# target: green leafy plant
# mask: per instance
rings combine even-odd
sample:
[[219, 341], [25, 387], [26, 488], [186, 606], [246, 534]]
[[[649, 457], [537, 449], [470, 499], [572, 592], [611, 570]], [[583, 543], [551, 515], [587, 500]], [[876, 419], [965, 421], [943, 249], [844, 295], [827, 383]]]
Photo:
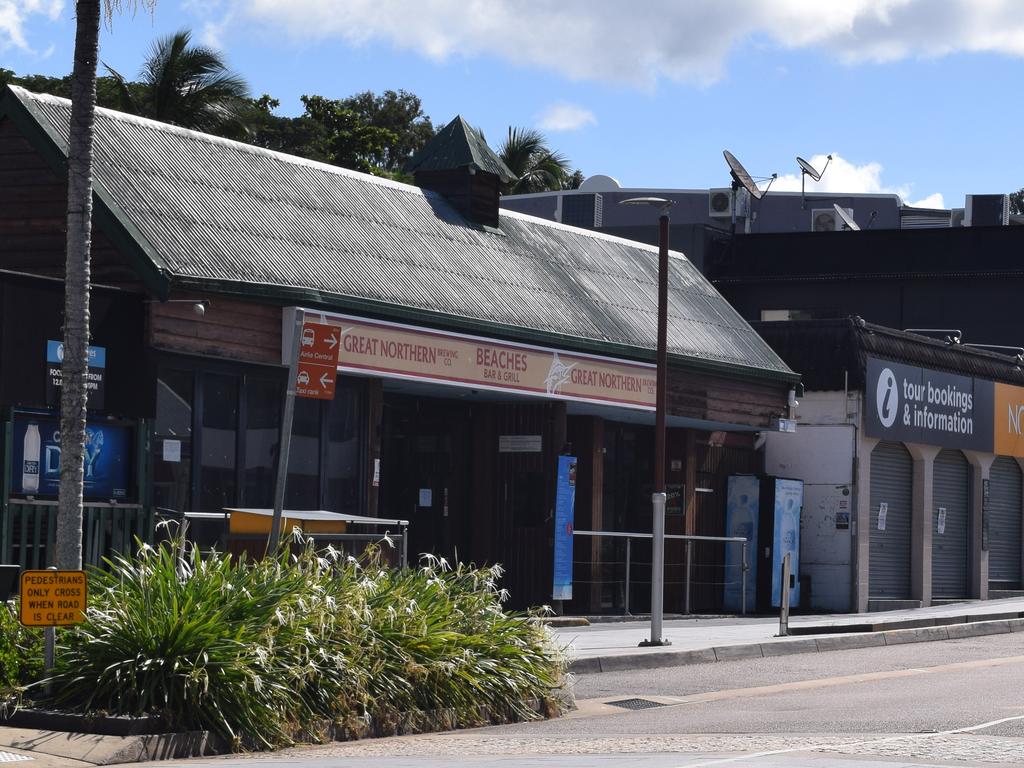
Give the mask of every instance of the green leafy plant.
[[13, 602], [0, 602], [0, 708], [19, 703], [23, 687], [40, 678], [43, 667], [42, 631], [21, 627], [17, 617], [17, 603]]
[[239, 746], [277, 746], [298, 739], [319, 739], [330, 724], [350, 728], [371, 718], [378, 724], [396, 722], [410, 713], [448, 711], [460, 723], [480, 722], [483, 710], [505, 718], [536, 717], [529, 703], [549, 698], [564, 678], [564, 659], [532, 615], [504, 613], [497, 584], [500, 568], [477, 569], [427, 558], [420, 569], [392, 570], [373, 551], [360, 562], [332, 550], [318, 553], [310, 542], [288, 541], [277, 556], [256, 561], [202, 553], [178, 537], [154, 547], [142, 546], [136, 556], [115, 558], [90, 576], [91, 603], [86, 621], [63, 636], [53, 676], [54, 705], [77, 712], [161, 716], [169, 728], [179, 730], [211, 729]]

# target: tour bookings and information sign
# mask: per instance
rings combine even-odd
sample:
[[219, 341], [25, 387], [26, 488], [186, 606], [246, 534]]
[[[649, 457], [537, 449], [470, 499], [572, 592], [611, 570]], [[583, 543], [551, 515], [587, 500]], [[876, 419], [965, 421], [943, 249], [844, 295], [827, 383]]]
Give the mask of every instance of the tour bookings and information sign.
[[[653, 365], [470, 336], [348, 316], [306, 311], [307, 322], [314, 321], [336, 329], [340, 336], [338, 370], [354, 373], [434, 382], [449, 385], [521, 393], [649, 410], [655, 409], [656, 369]], [[318, 330], [316, 344], [324, 334]]]
[[952, 374], [870, 357], [867, 361], [865, 419], [867, 436], [881, 439], [934, 445], [946, 448], [973, 450], [1007, 456], [1024, 457], [1024, 388], [977, 378]]

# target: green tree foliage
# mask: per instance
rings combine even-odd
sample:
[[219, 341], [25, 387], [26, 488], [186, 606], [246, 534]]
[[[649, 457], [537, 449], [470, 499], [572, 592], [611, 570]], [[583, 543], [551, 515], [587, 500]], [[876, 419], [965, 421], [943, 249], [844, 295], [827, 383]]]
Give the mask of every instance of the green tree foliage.
[[585, 179], [583, 172], [576, 168], [572, 173], [565, 176], [562, 181], [562, 189], [567, 190], [572, 190], [579, 189]]
[[304, 113], [297, 117], [282, 117], [275, 114], [279, 101], [266, 94], [250, 102], [246, 117], [250, 130], [249, 140], [259, 146], [368, 173], [403, 179], [401, 168], [407, 158], [420, 149], [436, 133], [432, 123], [423, 113], [418, 97], [403, 91], [387, 91], [381, 97], [367, 91], [345, 99], [335, 100], [316, 95], [302, 95]]
[[400, 171], [406, 160], [416, 153], [435, 135], [436, 131], [431, 121], [423, 112], [420, 98], [403, 90], [396, 91], [388, 90], [379, 96], [368, 90], [340, 101], [341, 107], [354, 113], [358, 122], [390, 132], [388, 139], [371, 158], [372, 164], [377, 168], [392, 174]]
[[333, 100], [314, 95], [301, 97], [305, 108], [304, 117], [314, 124], [315, 129], [312, 153], [321, 154], [327, 162], [363, 172], [387, 171], [382, 162], [386, 156], [389, 148], [398, 142], [398, 135], [387, 128], [365, 122], [356, 111], [348, 107], [345, 100]]
[[184, 29], [155, 41], [151, 52], [141, 68], [138, 83], [132, 83], [109, 66], [105, 65], [118, 87], [118, 106], [121, 110], [188, 128], [238, 138], [245, 134], [245, 114], [250, 103], [248, 87], [242, 78], [229, 70], [222, 55], [213, 49], [192, 45], [191, 31]]
[[1010, 212], [1015, 215], [1020, 215], [1024, 214], [1024, 187], [1016, 192], [1010, 193]]
[[571, 175], [569, 161], [565, 156], [549, 148], [545, 136], [537, 130], [509, 126], [508, 136], [498, 153], [501, 158], [518, 179], [503, 190], [507, 194], [520, 194], [562, 189], [566, 177]]
[[[60, 97], [71, 98], [71, 75], [60, 78], [43, 75], [31, 75], [19, 76], [11, 70], [0, 68], [0, 87], [9, 83], [37, 93], [45, 93]], [[120, 85], [116, 79], [110, 76], [97, 78], [97, 89], [96, 102], [98, 106], [118, 109], [120, 104]]]

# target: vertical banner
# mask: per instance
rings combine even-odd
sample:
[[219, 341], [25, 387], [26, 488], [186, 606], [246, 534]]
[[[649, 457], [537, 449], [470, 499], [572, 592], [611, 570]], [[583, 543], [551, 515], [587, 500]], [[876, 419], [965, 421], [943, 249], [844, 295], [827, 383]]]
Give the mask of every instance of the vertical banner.
[[800, 519], [803, 500], [803, 484], [802, 480], [775, 479], [774, 535], [772, 589], [772, 607], [781, 606], [781, 569], [783, 560], [786, 554], [791, 554], [791, 573], [794, 584], [790, 592], [790, 607], [798, 607], [800, 599], [799, 568], [800, 533]]
[[[726, 516], [726, 535], [730, 537], [742, 537], [748, 540], [746, 555], [749, 568], [747, 583], [747, 606], [753, 606], [756, 598], [760, 478], [753, 475], [730, 475], [727, 481]], [[738, 543], [726, 543], [725, 548], [725, 569], [724, 606], [727, 611], [740, 613], [743, 601], [743, 572], [742, 568], [743, 546]]]
[[573, 529], [577, 458], [572, 456], [560, 456], [558, 466], [556, 500], [554, 521], [553, 600], [572, 600], [573, 541]]

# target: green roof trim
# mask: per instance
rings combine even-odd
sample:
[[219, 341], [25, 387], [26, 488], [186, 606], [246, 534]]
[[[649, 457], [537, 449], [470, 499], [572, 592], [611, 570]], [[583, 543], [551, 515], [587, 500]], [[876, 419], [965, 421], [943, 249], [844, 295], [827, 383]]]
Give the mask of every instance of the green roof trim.
[[406, 173], [444, 171], [467, 167], [497, 175], [503, 183], [515, 182], [518, 178], [488, 145], [481, 134], [471, 126], [460, 116], [456, 116], [449, 124], [442, 129], [412, 158], [406, 163], [404, 169]]
[[[498, 325], [469, 317], [455, 317], [434, 311], [401, 305], [370, 301], [354, 296], [332, 294], [306, 288], [204, 279], [175, 279], [174, 289], [190, 292], [215, 293], [241, 299], [259, 296], [275, 301], [282, 307], [296, 305], [309, 309], [360, 314], [373, 319], [407, 322], [437, 329], [468, 333], [504, 340], [528, 343], [640, 362], [656, 363], [656, 350], [632, 345], [590, 339], [526, 327]], [[775, 381], [793, 383], [801, 381], [801, 374], [791, 371], [768, 371], [755, 367], [669, 353], [668, 362], [672, 369], [716, 374], [739, 380]]]

